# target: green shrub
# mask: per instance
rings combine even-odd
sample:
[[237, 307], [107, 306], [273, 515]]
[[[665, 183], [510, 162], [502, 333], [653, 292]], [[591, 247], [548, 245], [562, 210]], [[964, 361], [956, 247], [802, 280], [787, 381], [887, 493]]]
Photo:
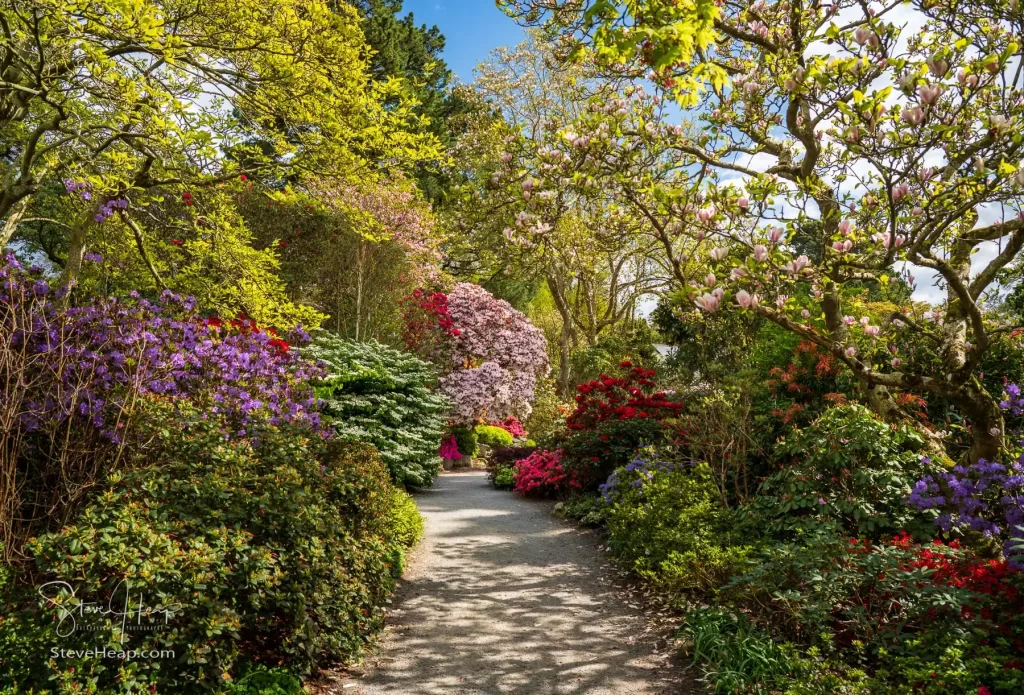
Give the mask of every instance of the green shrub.
[[705, 608], [692, 611], [686, 617], [683, 630], [693, 662], [700, 669], [703, 679], [711, 685], [713, 692], [726, 694], [747, 693], [795, 695], [870, 695], [889, 691], [872, 689], [863, 671], [838, 662], [824, 660], [817, 649], [813, 648], [802, 654], [794, 644], [774, 641], [769, 634], [755, 627], [744, 615], [717, 608]]
[[935, 469], [934, 464], [925, 463], [917, 452], [923, 443], [920, 435], [904, 425], [894, 429], [877, 419], [866, 407], [853, 405], [830, 409], [811, 425], [795, 432], [777, 445], [776, 454], [785, 466], [763, 482], [753, 502], [742, 513], [752, 522], [756, 533], [784, 534], [797, 531], [836, 527], [854, 535], [867, 535], [875, 539], [902, 530], [929, 537], [934, 533], [933, 523], [935, 512], [921, 512], [905, 502], [915, 482]]
[[401, 485], [430, 486], [440, 467], [438, 452], [445, 426], [445, 417], [450, 406], [448, 398], [430, 389], [435, 380], [434, 366], [411, 355], [374, 342], [360, 343], [346, 341], [324, 332], [318, 332], [314, 340], [303, 352], [324, 362], [329, 374], [316, 388], [316, 394], [323, 402], [322, 409], [325, 419], [341, 440], [371, 443], [378, 449], [394, 480]]
[[[152, 688], [169, 694], [220, 691], [225, 685], [224, 674], [238, 675], [238, 663], [281, 665], [300, 675], [324, 663], [355, 658], [383, 621], [383, 607], [392, 590], [401, 564], [402, 545], [389, 535], [387, 520], [392, 498], [387, 470], [371, 447], [324, 440], [307, 432], [253, 424], [245, 437], [226, 438], [216, 417], [195, 411], [176, 412], [163, 405], [148, 417], [143, 433], [152, 440], [145, 466], [115, 475], [73, 523], [28, 545], [38, 570], [25, 585], [62, 580], [73, 585], [75, 600], [105, 603], [120, 590], [143, 596], [148, 609], [170, 612], [167, 629], [124, 633], [118, 616], [94, 615], [88, 619], [95, 629], [59, 637], [55, 631], [57, 607], [42, 600], [31, 586], [6, 585], [4, 615], [18, 618], [0, 621], [0, 640], [5, 660], [0, 687], [79, 689], [83, 693], [93, 684], [103, 693], [135, 693]], [[73, 673], [61, 671], [72, 663], [55, 659], [47, 669], [38, 662], [53, 647], [81, 649], [122, 643], [132, 648], [174, 650], [174, 658], [133, 660], [114, 670], [105, 659], [75, 659]], [[71, 601], [71, 595], [54, 587], [54, 600]], [[157, 612], [142, 622], [162, 623], [165, 615]]]
[[556, 513], [564, 518], [573, 520], [586, 527], [600, 527], [606, 523], [608, 505], [601, 496], [585, 494], [570, 499], [556, 506]]
[[423, 533], [423, 519], [412, 496], [403, 490], [397, 488], [392, 490], [390, 507], [386, 519], [386, 526], [388, 538], [393, 539], [407, 549], [411, 548], [419, 542]]
[[240, 677], [227, 685], [223, 695], [300, 695], [304, 692], [301, 681], [298, 677], [286, 670], [274, 668], [257, 667], [246, 672]]
[[733, 533], [706, 464], [691, 466], [671, 462], [638, 460], [616, 471], [603, 488], [608, 505], [606, 516], [609, 533], [608, 546], [614, 556], [630, 569], [662, 589], [674, 591], [715, 587], [733, 572], [747, 553], [747, 549], [731, 545]]
[[515, 466], [499, 464], [494, 468], [492, 476], [492, 484], [497, 489], [509, 490], [513, 489], [515, 480]]
[[513, 437], [508, 431], [502, 428], [490, 425], [480, 425], [475, 428], [478, 443], [491, 447], [510, 446], [513, 444]]
[[462, 456], [471, 458], [477, 455], [478, 451], [478, 443], [477, 434], [474, 428], [465, 426], [456, 426], [451, 429], [451, 434], [455, 437], [458, 450]]

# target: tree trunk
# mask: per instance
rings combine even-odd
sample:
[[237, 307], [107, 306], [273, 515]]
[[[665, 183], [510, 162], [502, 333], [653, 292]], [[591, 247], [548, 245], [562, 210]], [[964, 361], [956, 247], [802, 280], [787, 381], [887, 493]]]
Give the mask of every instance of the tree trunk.
[[94, 213], [88, 209], [77, 222], [72, 226], [69, 241], [67, 259], [59, 281], [59, 286], [67, 291], [63, 301], [65, 305], [70, 301], [71, 291], [80, 274], [88, 239], [88, 232], [90, 224], [90, 216]]
[[1002, 453], [1004, 425], [1003, 416], [997, 402], [977, 380], [973, 380], [961, 387], [958, 394], [952, 399], [961, 409], [970, 426], [971, 445], [968, 455], [968, 462], [973, 464], [980, 459], [991, 461], [998, 459]]
[[365, 240], [360, 238], [357, 246], [356, 255], [357, 274], [356, 291], [355, 342], [359, 342], [360, 338], [363, 287], [364, 265], [363, 260]]
[[569, 362], [571, 347], [574, 340], [574, 332], [570, 311], [558, 280], [549, 275], [546, 280], [553, 299], [562, 321], [562, 328], [559, 340], [559, 370], [557, 384], [557, 391], [564, 397], [568, 396], [570, 387], [570, 362]]

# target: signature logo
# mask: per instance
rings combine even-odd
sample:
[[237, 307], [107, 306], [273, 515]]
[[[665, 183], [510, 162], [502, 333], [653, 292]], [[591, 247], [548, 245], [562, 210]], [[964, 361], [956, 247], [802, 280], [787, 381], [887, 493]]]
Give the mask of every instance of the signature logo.
[[[74, 588], [70, 583], [58, 580], [42, 584], [39, 588], [39, 594], [49, 606], [56, 608], [58, 619], [56, 630], [59, 636], [66, 637], [80, 629], [97, 629], [87, 625], [89, 618], [102, 620], [120, 618], [122, 645], [127, 632], [157, 629], [168, 624], [181, 608], [178, 604], [148, 606], [143, 592], [133, 593], [122, 580], [115, 587], [106, 603], [95, 601], [84, 601], [77, 599]], [[162, 625], [158, 622], [161, 615], [163, 619]]]

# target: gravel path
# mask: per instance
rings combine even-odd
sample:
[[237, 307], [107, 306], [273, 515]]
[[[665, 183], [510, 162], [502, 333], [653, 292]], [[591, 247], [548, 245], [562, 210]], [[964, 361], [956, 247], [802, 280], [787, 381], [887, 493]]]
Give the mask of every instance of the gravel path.
[[396, 692], [404, 695], [520, 693], [532, 695], [559, 694], [632, 695], [681, 691], [677, 673], [668, 662], [668, 654], [654, 649], [658, 634], [644, 635], [648, 624], [637, 609], [627, 604], [615, 586], [615, 573], [598, 550], [594, 534], [579, 531], [550, 515], [551, 504], [526, 500], [490, 488], [483, 472], [442, 474], [433, 488], [417, 494], [417, 503], [426, 520], [425, 538], [413, 556], [397, 596], [379, 652], [362, 678], [347, 681], [339, 692], [372, 695]]

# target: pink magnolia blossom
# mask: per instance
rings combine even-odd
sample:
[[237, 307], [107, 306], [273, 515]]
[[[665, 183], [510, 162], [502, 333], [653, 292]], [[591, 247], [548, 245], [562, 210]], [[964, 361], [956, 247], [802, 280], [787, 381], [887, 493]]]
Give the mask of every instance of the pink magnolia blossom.
[[778, 243], [784, 234], [785, 230], [781, 227], [773, 227], [769, 232], [768, 236], [769, 240], [773, 243]]
[[943, 87], [939, 84], [925, 84], [918, 87], [917, 92], [918, 96], [922, 103], [929, 105], [934, 104], [941, 96], [943, 92]]
[[865, 334], [873, 338], [877, 337], [880, 332], [880, 327], [873, 325], [869, 325], [864, 328]]
[[745, 290], [739, 290], [735, 296], [735, 300], [740, 307], [745, 309], [756, 308], [758, 304], [758, 297], [749, 293]]
[[802, 255], [797, 258], [790, 261], [783, 267], [788, 273], [796, 275], [804, 271], [805, 267], [806, 269], [810, 262], [806, 255]]
[[855, 346], [848, 346], [845, 350], [845, 354], [847, 358], [852, 358], [856, 355], [857, 351]]
[[855, 317], [847, 315], [843, 317], [843, 321], [845, 325], [850, 326], [851, 326], [856, 323], [856, 321]]
[[898, 201], [906, 197], [909, 193], [909, 185], [905, 182], [900, 184], [893, 188], [892, 193], [892, 197], [894, 201]]
[[713, 295], [705, 293], [694, 300], [695, 304], [702, 310], [709, 313], [713, 313], [717, 311], [720, 305], [720, 298]]
[[735, 281], [749, 277], [749, 273], [745, 268], [741, 266], [733, 267], [730, 274], [730, 280]]
[[767, 248], [763, 245], [756, 245], [753, 250], [753, 254], [756, 261], [761, 262], [765, 262], [768, 258], [768, 252]]
[[892, 367], [892, 368], [897, 369], [900, 367], [901, 363], [902, 363], [900, 358], [893, 358], [890, 363]]
[[915, 127], [919, 126], [924, 121], [925, 115], [924, 111], [919, 107], [910, 107], [912, 108], [903, 109], [900, 114], [903, 121], [912, 126]]
[[717, 281], [717, 279], [714, 273], [709, 273], [705, 279], [705, 285], [708, 287], [714, 287]]
[[837, 229], [843, 236], [847, 235], [851, 232], [852, 228], [852, 224], [849, 219], [845, 219], [839, 222]]

